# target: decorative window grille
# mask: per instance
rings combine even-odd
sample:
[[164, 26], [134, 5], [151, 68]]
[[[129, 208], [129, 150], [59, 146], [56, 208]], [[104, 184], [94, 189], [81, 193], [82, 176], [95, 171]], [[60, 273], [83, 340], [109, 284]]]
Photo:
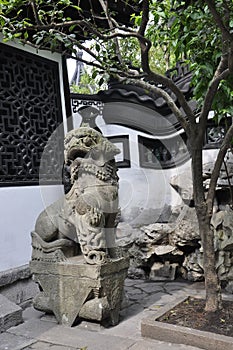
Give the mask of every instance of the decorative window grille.
[[182, 164], [189, 160], [190, 156], [186, 144], [186, 138], [185, 134], [181, 135], [177, 135], [165, 140], [161, 140], [148, 138], [139, 136], [138, 138], [139, 150], [139, 159], [141, 167], [150, 168], [163, 169], [172, 168]]
[[[34, 185], [39, 183], [39, 179], [40, 163], [43, 151], [51, 136], [62, 122], [61, 98], [60, 93], [59, 70], [58, 63], [4, 44], [0, 44], [0, 186]], [[49, 182], [54, 182], [61, 181], [61, 175], [60, 170], [62, 161], [63, 149], [63, 128], [60, 128], [56, 135], [49, 144], [44, 161], [48, 163], [44, 165], [40, 177]], [[47, 174], [42, 174], [44, 169]]]

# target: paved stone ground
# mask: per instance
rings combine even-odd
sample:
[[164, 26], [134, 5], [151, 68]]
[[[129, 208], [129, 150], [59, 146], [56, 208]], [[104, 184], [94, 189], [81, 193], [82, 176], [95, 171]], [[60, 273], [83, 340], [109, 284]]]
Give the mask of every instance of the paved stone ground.
[[9, 329], [4, 333], [0, 334], [0, 350], [96, 350], [182, 350], [198, 350], [198, 348], [185, 345], [174, 344], [148, 339], [141, 338], [140, 326], [142, 318], [146, 317], [155, 312], [165, 305], [184, 295], [197, 295], [204, 294], [204, 287], [202, 283], [191, 284], [183, 281], [179, 282], [153, 282], [141, 280], [133, 280], [127, 279], [125, 283], [125, 288], [127, 297], [124, 303], [124, 307], [121, 313], [121, 321], [117, 326], [109, 328], [104, 328], [96, 324], [92, 324], [88, 322], [84, 322], [77, 326], [71, 328], [58, 325], [54, 317], [45, 315], [35, 310], [31, 307], [27, 309], [23, 312], [24, 323]]

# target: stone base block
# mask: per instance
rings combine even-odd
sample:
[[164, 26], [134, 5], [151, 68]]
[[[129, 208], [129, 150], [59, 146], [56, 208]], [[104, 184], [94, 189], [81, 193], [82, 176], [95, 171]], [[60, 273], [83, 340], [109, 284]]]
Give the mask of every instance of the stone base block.
[[5, 331], [11, 327], [15, 326], [23, 322], [22, 314], [22, 310], [21, 307], [17, 306], [17, 305], [10, 301], [5, 297], [0, 294], [0, 332], [4, 332]]
[[129, 264], [129, 260], [124, 258], [115, 259], [100, 265], [90, 265], [85, 262], [82, 256], [77, 256], [68, 259], [62, 262], [57, 262], [31, 261], [30, 266], [34, 279], [39, 285], [41, 291], [34, 299], [34, 307], [42, 311], [54, 313], [56, 318], [59, 323], [71, 326], [83, 319], [107, 323], [111, 325], [116, 325], [119, 321], [119, 313], [123, 297], [124, 281], [126, 277]]

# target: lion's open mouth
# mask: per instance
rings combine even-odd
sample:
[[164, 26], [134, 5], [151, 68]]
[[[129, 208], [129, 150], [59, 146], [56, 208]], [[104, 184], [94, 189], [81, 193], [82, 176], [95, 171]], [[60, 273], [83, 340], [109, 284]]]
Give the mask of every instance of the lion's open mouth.
[[68, 159], [73, 160], [75, 160], [77, 158], [85, 158], [87, 156], [88, 150], [82, 150], [77, 148], [73, 148], [69, 150], [68, 155]]

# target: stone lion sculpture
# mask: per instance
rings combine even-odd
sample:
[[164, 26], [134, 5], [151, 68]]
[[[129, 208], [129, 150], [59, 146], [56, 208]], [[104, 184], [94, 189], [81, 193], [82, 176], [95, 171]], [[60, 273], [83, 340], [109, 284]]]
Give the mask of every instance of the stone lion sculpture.
[[88, 127], [80, 127], [81, 128], [69, 132], [66, 136], [64, 142], [64, 173], [66, 193], [65, 196], [48, 207], [40, 214], [36, 221], [35, 228], [32, 234], [32, 260], [57, 261], [61, 261], [65, 260], [69, 257], [83, 253], [86, 262], [90, 264], [97, 264], [105, 262], [109, 258], [113, 258], [117, 257], [117, 251], [115, 247], [115, 231], [119, 218], [118, 191], [118, 179], [114, 156], [120, 153], [117, 147], [100, 133], [93, 129]]

